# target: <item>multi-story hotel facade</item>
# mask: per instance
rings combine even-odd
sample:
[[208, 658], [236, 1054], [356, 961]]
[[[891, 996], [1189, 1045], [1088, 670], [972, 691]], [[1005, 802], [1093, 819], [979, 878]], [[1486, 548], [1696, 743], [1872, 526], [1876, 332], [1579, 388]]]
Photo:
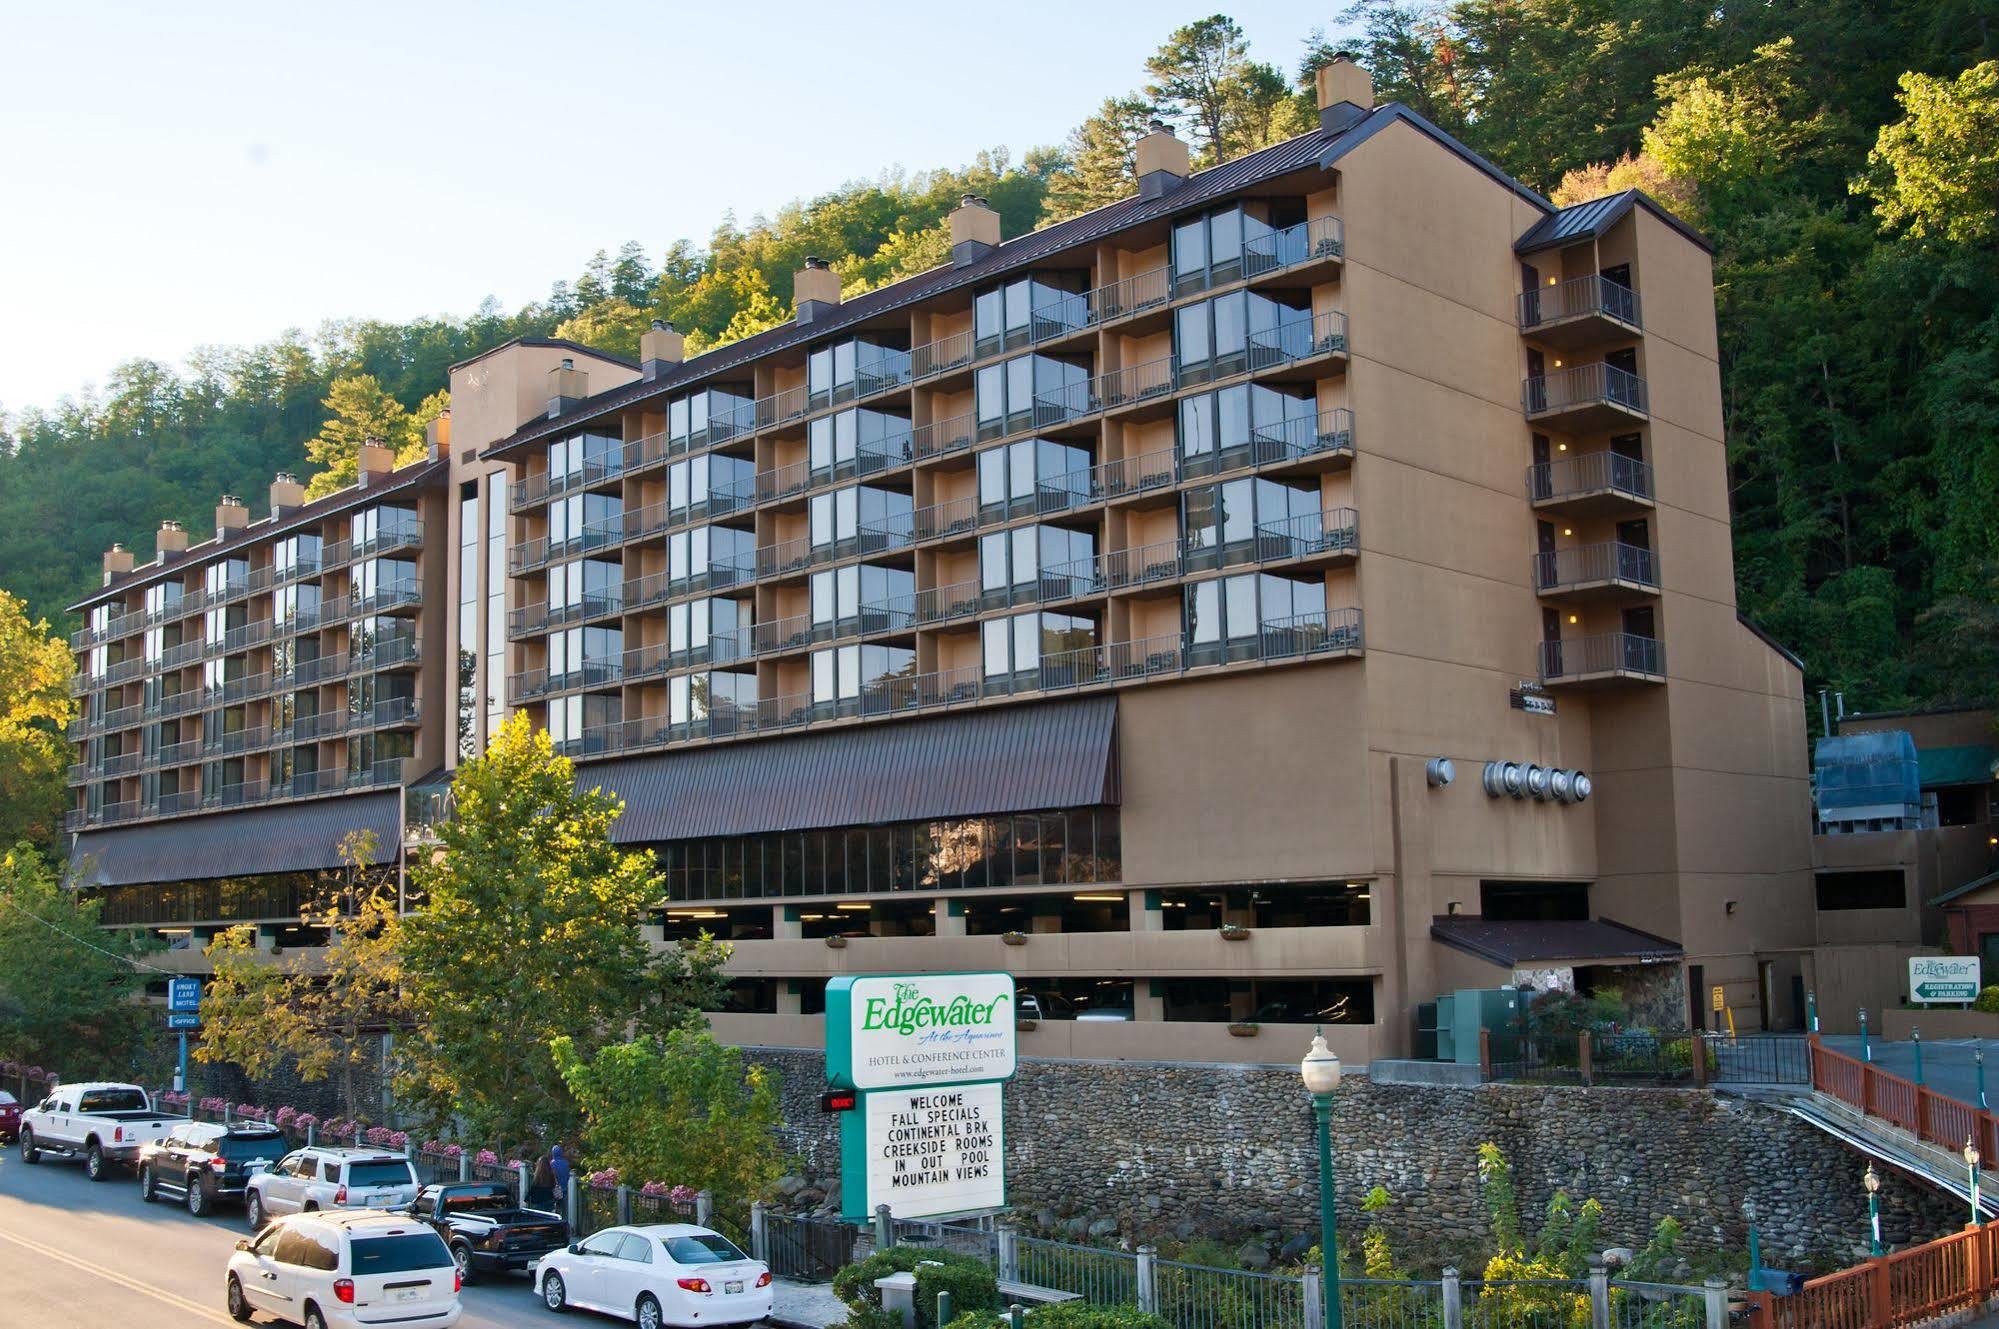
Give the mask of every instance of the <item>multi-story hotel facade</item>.
[[1517, 983], [1627, 986], [1664, 1023], [1705, 1018], [1717, 986], [1740, 1026], [1792, 1025], [1814, 938], [1809, 795], [1799, 665], [1736, 613], [1710, 255], [1699, 237], [1635, 192], [1559, 210], [1400, 105], [1375, 105], [1365, 74], [1343, 60], [1321, 73], [1319, 130], [1199, 174], [1163, 128], [1138, 145], [1138, 196], [1011, 240], [976, 197], [951, 214], [951, 263], [849, 300], [818, 261], [798, 273], [792, 322], [690, 359], [673, 329], [656, 324], [636, 365], [558, 341], [518, 341], [452, 368], [452, 409], [425, 462], [396, 469], [366, 454], [361, 484], [308, 505], [282, 480], [262, 522], [225, 503], [214, 539], [192, 547], [169, 525], [147, 566], [114, 549], [79, 636], [76, 864], [119, 924], [203, 933], [236, 920], [282, 929], [306, 874], [335, 867], [348, 829], [375, 829], [385, 864], [411, 834], [412, 813], [508, 712], [523, 710], [627, 809], [617, 834], [659, 854], [663, 939], [709, 930], [736, 943], [724, 1036], [755, 1044], [814, 1044], [824, 979], [840, 972], [1008, 968], [1040, 1009], [1022, 1050], [1048, 1056], [1287, 1060], [1284, 1025], [1319, 1024], [1359, 1062], [1411, 1049], [1419, 1004], [1446, 990]]

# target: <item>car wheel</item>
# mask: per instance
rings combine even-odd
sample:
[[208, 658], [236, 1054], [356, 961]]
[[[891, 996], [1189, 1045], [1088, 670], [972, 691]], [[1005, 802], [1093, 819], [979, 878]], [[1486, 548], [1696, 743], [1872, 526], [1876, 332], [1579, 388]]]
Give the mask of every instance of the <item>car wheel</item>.
[[206, 1216], [211, 1208], [211, 1199], [205, 1186], [199, 1177], [192, 1177], [188, 1180], [186, 1194], [186, 1204], [189, 1214], [197, 1218]]
[[87, 1145], [85, 1159], [85, 1173], [88, 1179], [94, 1182], [100, 1182], [106, 1179], [107, 1174], [101, 1146], [93, 1139]]
[[40, 1158], [39, 1151], [34, 1142], [34, 1135], [32, 1129], [24, 1129], [19, 1140], [21, 1159], [24, 1164], [31, 1165], [38, 1163]]
[[239, 1280], [233, 1272], [227, 1279], [226, 1304], [231, 1317], [240, 1322], [248, 1322], [252, 1316], [252, 1309], [244, 1295]]
[[317, 1305], [309, 1303], [305, 1308], [303, 1325], [305, 1329], [327, 1329], [325, 1318]]
[[154, 1177], [151, 1165], [141, 1165], [139, 1176], [139, 1184], [142, 1202], [151, 1203], [156, 1199], [156, 1191]]
[[551, 1311], [560, 1313], [567, 1309], [566, 1294], [566, 1285], [560, 1273], [552, 1271], [543, 1276], [541, 1293], [544, 1306]]
[[475, 1272], [469, 1247], [461, 1242], [454, 1242], [450, 1247], [451, 1256], [461, 1285], [469, 1286], [473, 1283]]
[[249, 1225], [254, 1231], [261, 1230], [264, 1223], [264, 1213], [262, 1201], [258, 1193], [253, 1189], [246, 1198], [246, 1217]]
[[640, 1329], [662, 1329], [662, 1315], [659, 1303], [651, 1293], [644, 1293], [639, 1297], [636, 1307], [636, 1322]]

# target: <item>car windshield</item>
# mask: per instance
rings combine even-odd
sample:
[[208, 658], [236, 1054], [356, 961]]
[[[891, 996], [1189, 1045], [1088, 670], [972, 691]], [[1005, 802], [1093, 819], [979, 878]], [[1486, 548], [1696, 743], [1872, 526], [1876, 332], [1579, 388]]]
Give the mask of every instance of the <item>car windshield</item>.
[[725, 1238], [714, 1234], [672, 1236], [666, 1239], [667, 1252], [675, 1262], [684, 1265], [716, 1263], [745, 1260], [746, 1256]]
[[347, 1181], [350, 1186], [360, 1187], [403, 1186], [413, 1184], [414, 1180], [412, 1169], [406, 1161], [395, 1160], [358, 1162], [351, 1164], [348, 1169]]
[[0, 1090], [0, 1107], [16, 1105], [17, 1101], [12, 1094], [4, 1090]]
[[226, 1136], [215, 1142], [212, 1149], [224, 1158], [233, 1161], [262, 1160], [268, 1161], [280, 1158], [286, 1151], [287, 1145], [284, 1137], [280, 1134], [249, 1136]]
[[134, 1088], [122, 1088], [85, 1092], [79, 1099], [78, 1111], [84, 1113], [135, 1111], [144, 1112], [147, 1108], [146, 1096], [142, 1090]]
[[356, 1276], [381, 1275], [418, 1270], [451, 1267], [452, 1259], [442, 1240], [433, 1232], [423, 1232], [364, 1238], [356, 1237], [352, 1243], [352, 1273]]

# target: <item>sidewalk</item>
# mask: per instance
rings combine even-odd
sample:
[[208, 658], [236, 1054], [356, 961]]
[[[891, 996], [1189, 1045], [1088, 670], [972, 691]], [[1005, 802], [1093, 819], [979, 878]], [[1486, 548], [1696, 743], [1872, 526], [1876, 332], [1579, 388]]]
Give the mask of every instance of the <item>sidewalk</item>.
[[847, 1318], [847, 1308], [834, 1294], [829, 1284], [804, 1283], [781, 1278], [774, 1280], [775, 1296], [770, 1322], [786, 1329], [822, 1329]]

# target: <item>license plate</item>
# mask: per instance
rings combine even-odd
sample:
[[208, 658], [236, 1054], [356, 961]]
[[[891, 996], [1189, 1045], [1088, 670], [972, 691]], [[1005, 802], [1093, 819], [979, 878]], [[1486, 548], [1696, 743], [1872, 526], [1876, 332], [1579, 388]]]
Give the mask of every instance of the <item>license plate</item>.
[[730, 1294], [739, 1294], [743, 1292], [744, 1288], [743, 1282], [739, 1281], [729, 1281], [725, 1283], [725, 1293]]
[[418, 1301], [422, 1295], [422, 1289], [417, 1288], [395, 1289], [392, 1294], [392, 1301], [396, 1303], [408, 1303]]

